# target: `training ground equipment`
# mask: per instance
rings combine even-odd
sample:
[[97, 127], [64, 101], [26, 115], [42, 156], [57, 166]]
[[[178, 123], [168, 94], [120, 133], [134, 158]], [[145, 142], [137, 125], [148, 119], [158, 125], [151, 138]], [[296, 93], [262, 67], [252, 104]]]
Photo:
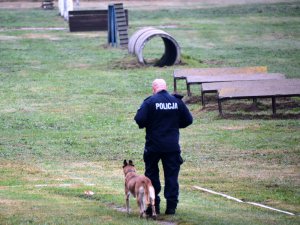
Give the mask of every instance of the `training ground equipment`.
[[246, 87], [242, 86], [236, 86], [233, 88], [223, 88], [219, 89], [217, 95], [219, 112], [222, 117], [223, 115], [222, 107], [222, 103], [226, 100], [238, 99], [261, 98], [271, 98], [272, 102], [272, 111], [274, 116], [276, 113], [276, 98], [283, 97], [300, 97], [300, 79], [281, 79], [283, 80], [267, 81], [262, 84], [255, 85]]
[[[212, 76], [226, 74], [238, 74], [242, 73], [245, 74], [262, 73], [266, 73], [267, 71], [267, 67], [265, 66], [257, 66], [253, 67], [234, 67], [214, 68], [193, 68], [175, 69], [173, 73], [174, 87], [174, 91], [176, 94], [177, 90], [177, 81], [179, 80], [183, 80], [187, 81], [188, 76], [189, 77], [200, 76]], [[191, 95], [188, 84], [187, 86], [187, 91], [189, 96]]]
[[42, 2], [42, 6], [41, 7], [46, 10], [50, 10], [54, 9], [54, 5], [53, 0], [43, 0]]
[[147, 42], [151, 40], [152, 38], [159, 37], [163, 40], [164, 46], [164, 53], [162, 57], [158, 60], [157, 61], [156, 59], [154, 63], [151, 63], [155, 66], [163, 67], [164, 66], [169, 66], [180, 63], [180, 47], [176, 40], [169, 34], [167, 32], [157, 29], [153, 27], [145, 27], [135, 32], [130, 38], [128, 46], [128, 50], [130, 54], [136, 55], [139, 63], [144, 65], [149, 64], [143, 55], [143, 50]]
[[127, 48], [128, 44], [128, 12], [126, 16], [126, 11], [124, 10], [122, 2], [117, 4], [112, 4], [108, 6], [108, 44], [115, 47], [118, 46]]

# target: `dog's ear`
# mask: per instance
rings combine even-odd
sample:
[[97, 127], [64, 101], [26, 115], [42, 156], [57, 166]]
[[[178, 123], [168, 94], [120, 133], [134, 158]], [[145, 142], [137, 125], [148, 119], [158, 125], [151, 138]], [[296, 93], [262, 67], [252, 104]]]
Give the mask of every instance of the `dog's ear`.
[[125, 159], [123, 163], [123, 168], [128, 165], [127, 161]]
[[129, 160], [129, 165], [134, 166], [133, 161], [131, 160]]

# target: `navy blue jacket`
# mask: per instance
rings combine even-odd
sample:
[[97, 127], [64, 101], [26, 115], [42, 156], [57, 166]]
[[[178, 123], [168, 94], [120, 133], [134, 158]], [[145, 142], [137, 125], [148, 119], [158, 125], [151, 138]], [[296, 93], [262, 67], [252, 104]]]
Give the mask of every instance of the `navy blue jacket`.
[[141, 106], [138, 110], [134, 118], [140, 129], [146, 128], [146, 137], [145, 150], [152, 152], [180, 152], [179, 139], [179, 128], [184, 128], [192, 124], [193, 120], [192, 116], [188, 109], [181, 99], [183, 97], [176, 95], [171, 95], [166, 91], [163, 90], [145, 99]]

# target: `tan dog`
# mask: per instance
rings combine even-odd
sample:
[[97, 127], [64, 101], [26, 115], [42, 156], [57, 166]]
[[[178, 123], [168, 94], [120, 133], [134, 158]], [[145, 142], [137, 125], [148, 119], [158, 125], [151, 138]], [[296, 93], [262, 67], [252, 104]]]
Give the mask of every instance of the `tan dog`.
[[149, 206], [152, 212], [152, 218], [156, 219], [155, 204], [155, 191], [153, 187], [150, 179], [143, 175], [137, 175], [136, 170], [131, 160], [127, 163], [126, 159], [125, 161], [124, 159], [123, 170], [125, 177], [125, 189], [126, 203], [127, 213], [129, 213], [129, 198], [131, 193], [137, 200], [137, 203], [139, 207], [140, 213], [140, 217], [150, 216], [147, 214], [146, 216], [146, 210]]

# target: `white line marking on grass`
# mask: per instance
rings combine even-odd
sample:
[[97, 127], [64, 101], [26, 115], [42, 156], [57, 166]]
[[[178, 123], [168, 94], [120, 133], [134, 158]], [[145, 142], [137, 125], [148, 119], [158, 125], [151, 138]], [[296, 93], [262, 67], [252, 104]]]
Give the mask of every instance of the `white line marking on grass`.
[[196, 189], [200, 190], [213, 194], [221, 196], [226, 198], [232, 200], [236, 201], [240, 203], [245, 203], [260, 207], [268, 209], [279, 212], [294, 216], [295, 216], [295, 214], [287, 211], [281, 210], [271, 207], [258, 203], [252, 202], [246, 202], [234, 197], [218, 192], [208, 189], [197, 186], [192, 186]]
[[296, 214], [287, 211], [281, 210], [271, 207], [261, 204], [253, 202], [244, 202], [246, 203], [257, 206], [268, 209], [284, 213], [290, 215], [294, 216]]
[[38, 188], [45, 187], [67, 187], [78, 186], [82, 185], [87, 186], [95, 186], [95, 184], [89, 183], [82, 184], [78, 184], [74, 183], [75, 184], [66, 183], [62, 183], [64, 184], [41, 184], [35, 185], [33, 186]]
[[199, 190], [200, 190], [214, 194], [219, 195], [232, 200], [242, 203], [243, 201], [241, 200], [230, 196], [222, 193], [216, 192], [215, 191], [200, 187], [196, 186], [192, 186], [195, 188]]

